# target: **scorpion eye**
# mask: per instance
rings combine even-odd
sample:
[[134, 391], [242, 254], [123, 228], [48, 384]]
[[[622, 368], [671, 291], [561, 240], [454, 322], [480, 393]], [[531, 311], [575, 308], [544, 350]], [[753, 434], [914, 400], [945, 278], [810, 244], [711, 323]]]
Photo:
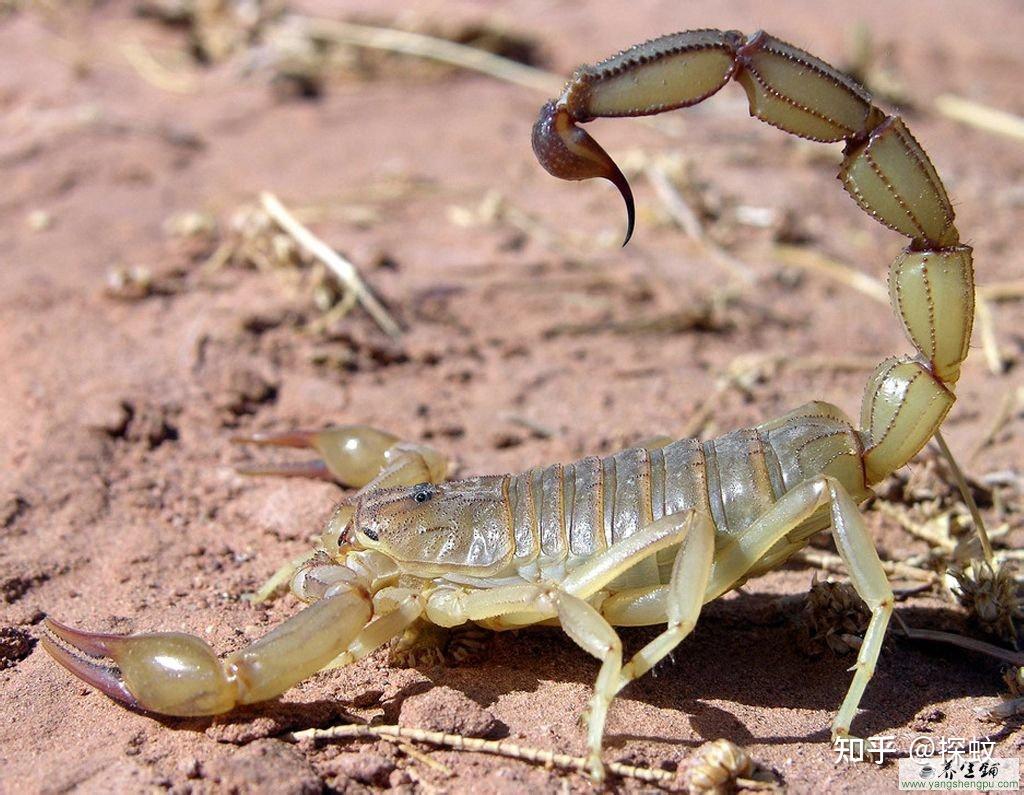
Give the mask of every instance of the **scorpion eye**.
[[433, 498], [435, 492], [430, 484], [426, 483], [422, 483], [413, 487], [412, 496], [413, 500], [418, 503], [424, 503]]
[[363, 536], [364, 535], [372, 541], [379, 541], [379, 535], [377, 531], [369, 528], [362, 529]]

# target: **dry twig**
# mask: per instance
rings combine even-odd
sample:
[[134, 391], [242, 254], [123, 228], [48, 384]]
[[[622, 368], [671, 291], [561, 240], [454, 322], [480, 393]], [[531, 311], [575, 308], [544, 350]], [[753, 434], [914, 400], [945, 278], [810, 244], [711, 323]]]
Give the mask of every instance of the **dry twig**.
[[319, 38], [353, 46], [385, 50], [437, 61], [480, 73], [547, 94], [558, 93], [564, 82], [563, 77], [469, 46], [422, 34], [394, 29], [369, 26], [321, 18], [309, 18], [310, 31]]
[[949, 94], [942, 94], [935, 99], [935, 106], [939, 113], [947, 117], [986, 131], [1024, 141], [1024, 118], [984, 105], [984, 104]]
[[[420, 742], [461, 751], [493, 754], [510, 758], [536, 762], [553, 767], [580, 772], [587, 771], [587, 759], [524, 746], [502, 741], [489, 740], [395, 725], [375, 725], [348, 724], [324, 729], [309, 729], [284, 735], [286, 739], [296, 742], [308, 739], [314, 740], [347, 739], [353, 738], [396, 739]], [[618, 776], [656, 783], [666, 783], [673, 780], [674, 774], [667, 771], [633, 766], [609, 761], [606, 766], [610, 772]]]
[[385, 333], [394, 338], [401, 336], [401, 330], [399, 326], [363, 281], [354, 265], [314, 235], [294, 218], [274, 195], [268, 192], [262, 192], [260, 198], [264, 209], [297, 243], [326, 265], [346, 288], [352, 292]]

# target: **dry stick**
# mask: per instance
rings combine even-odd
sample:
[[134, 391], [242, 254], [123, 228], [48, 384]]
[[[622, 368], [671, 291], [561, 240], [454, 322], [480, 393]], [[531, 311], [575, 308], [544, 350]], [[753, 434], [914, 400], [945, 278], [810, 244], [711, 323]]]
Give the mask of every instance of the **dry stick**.
[[[519, 759], [577, 772], [585, 772], [587, 768], [587, 759], [509, 743], [394, 725], [370, 725], [350, 724], [324, 729], [309, 729], [283, 735], [284, 739], [292, 741], [353, 738], [400, 739], [430, 744], [455, 750], [493, 754], [510, 758]], [[633, 766], [615, 762], [609, 762], [604, 766], [615, 775], [658, 783], [665, 783], [673, 780], [676, 775], [667, 771]]]
[[950, 466], [957, 486], [969, 510], [975, 525], [975, 529], [981, 543], [986, 562], [991, 566], [993, 562], [993, 551], [987, 530], [979, 510], [961, 469], [944, 439], [940, 430], [936, 430], [934, 438], [941, 452]]
[[708, 237], [699, 219], [682, 195], [673, 184], [663, 168], [656, 164], [649, 164], [644, 169], [644, 173], [673, 220], [686, 234], [700, 244], [722, 265], [743, 283], [751, 284], [755, 279], [752, 269], [748, 265], [725, 250]]
[[983, 641], [960, 635], [943, 631], [913, 628], [908, 626], [898, 617], [898, 613], [893, 614], [899, 618], [900, 630], [910, 639], [945, 643], [987, 655], [1016, 666], [1024, 666], [1024, 652], [1005, 649]]
[[[432, 36], [389, 28], [362, 25], [329, 19], [304, 17], [314, 36], [333, 42], [359, 47], [389, 51], [440, 62], [483, 74], [551, 96], [560, 93], [566, 81], [565, 77], [469, 46]], [[639, 117], [638, 122], [658, 130], [667, 135], [679, 137], [671, 121], [660, 117]]]
[[261, 202], [267, 213], [308, 252], [326, 265], [346, 288], [350, 290], [382, 329], [393, 338], [398, 338], [401, 334], [400, 327], [366, 285], [353, 264], [341, 256], [325, 243], [314, 235], [291, 215], [274, 195], [268, 192], [262, 192], [260, 196]]
[[173, 93], [183, 94], [192, 93], [197, 90], [196, 81], [192, 75], [176, 72], [161, 63], [147, 47], [141, 41], [130, 41], [122, 43], [121, 48], [123, 56], [142, 78], [158, 89]]
[[942, 115], [980, 129], [1024, 141], [1024, 118], [969, 100], [950, 94], [942, 94], [935, 99], [935, 107]]
[[983, 434], [968, 458], [969, 463], [973, 461], [986, 447], [992, 443], [995, 437], [1010, 419], [1021, 400], [1023, 394], [1015, 387], [1011, 387], [1005, 395], [990, 425]]
[[776, 245], [773, 252], [784, 264], [817, 273], [845, 284], [884, 304], [889, 305], [889, 294], [885, 285], [878, 280], [854, 269], [846, 264], [829, 258], [815, 251], [787, 245]]
[[995, 331], [995, 320], [989, 302], [979, 293], [976, 297], [976, 314], [979, 333], [983, 351], [991, 373], [998, 375], [1005, 371], [1005, 360], [999, 348]]
[[[805, 548], [797, 551], [790, 557], [791, 561], [802, 562], [836, 574], [848, 575], [848, 569], [840, 556], [825, 552]], [[936, 573], [897, 561], [881, 560], [882, 566], [887, 576], [900, 577], [921, 582], [938, 583], [938, 577]]]
[[1024, 298], [1024, 281], [1018, 280], [1013, 281], [988, 283], [977, 287], [978, 294], [989, 301], [996, 302], [1018, 300]]
[[518, 85], [549, 94], [557, 93], [565, 82], [563, 77], [479, 49], [447, 40], [408, 31], [355, 24], [322, 18], [309, 18], [308, 23], [314, 36], [353, 46], [385, 50], [442, 62], [481, 73]]

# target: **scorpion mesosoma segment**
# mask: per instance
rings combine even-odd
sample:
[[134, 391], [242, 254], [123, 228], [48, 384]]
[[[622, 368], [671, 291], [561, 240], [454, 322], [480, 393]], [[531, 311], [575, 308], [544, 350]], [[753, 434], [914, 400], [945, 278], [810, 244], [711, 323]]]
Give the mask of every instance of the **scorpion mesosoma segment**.
[[[473, 622], [497, 630], [554, 622], [601, 664], [587, 718], [590, 772], [602, 776], [600, 753], [607, 710], [616, 693], [668, 655], [692, 630], [703, 604], [782, 562], [828, 526], [871, 615], [848, 692], [833, 722], [833, 735], [846, 735], [878, 659], [894, 598], [858, 507], [879, 481], [908, 462], [938, 429], [954, 401], [954, 387], [967, 352], [973, 317], [972, 250], [959, 243], [952, 207], [931, 163], [902, 120], [878, 109], [860, 86], [819, 59], [760, 31], [748, 38], [735, 31], [700, 30], [656, 38], [575, 73], [561, 97], [545, 105], [533, 133], [534, 150], [547, 171], [564, 179], [608, 178], [623, 192], [633, 228], [633, 203], [626, 179], [605, 152], [578, 124], [600, 117], [654, 114], [699, 103], [735, 78], [747, 93], [751, 115], [800, 137], [846, 144], [838, 179], [865, 212], [911, 239], [888, 274], [892, 304], [917, 354], [881, 362], [867, 385], [858, 431], [835, 406], [815, 401], [773, 421], [708, 441], [662, 439], [614, 455], [508, 475], [443, 482], [447, 463], [439, 452], [360, 425], [271, 437], [250, 437], [249, 441], [316, 448], [323, 459], [304, 467], [267, 467], [254, 472], [329, 476], [359, 490], [334, 512], [317, 551], [282, 575], [307, 607], [266, 636], [221, 660], [203, 640], [176, 632], [123, 636], [82, 632], [48, 619], [46, 650], [78, 676], [132, 707], [170, 715], [210, 715], [276, 696], [321, 669], [353, 663], [423, 619], [447, 627]], [[614, 626], [667, 625], [627, 662]]]

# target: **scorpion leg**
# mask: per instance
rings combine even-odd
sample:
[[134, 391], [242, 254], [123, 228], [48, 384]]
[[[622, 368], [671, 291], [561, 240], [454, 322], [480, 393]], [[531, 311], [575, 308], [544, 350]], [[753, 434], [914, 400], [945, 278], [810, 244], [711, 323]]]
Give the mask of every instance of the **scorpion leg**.
[[[606, 695], [609, 701], [628, 683], [643, 675], [674, 650], [694, 628], [704, 601], [704, 597], [711, 572], [715, 545], [715, 532], [713, 523], [705, 513], [692, 512], [692, 528], [676, 555], [669, 583], [665, 588], [662, 617], [667, 620], [667, 628], [636, 653], [623, 669], [620, 679]], [[602, 614], [615, 625], [630, 614], [629, 606], [612, 597], [602, 605]]]
[[[588, 730], [588, 770], [595, 779], [603, 778], [603, 767], [600, 756], [605, 723], [609, 704], [617, 691], [622, 673], [622, 651], [620, 639], [608, 620], [588, 601], [615, 579], [651, 555], [680, 544], [691, 552], [678, 555], [674, 569], [680, 573], [680, 590], [686, 590], [682, 578], [697, 575], [703, 559], [710, 551], [706, 528], [698, 531], [696, 544], [685, 544], [694, 527], [703, 524], [696, 512], [686, 511], [661, 518], [629, 537], [617, 543], [574, 571], [557, 586], [526, 583], [461, 594], [461, 598], [452, 601], [450, 592], [445, 592], [443, 600], [428, 601], [427, 612], [431, 620], [447, 627], [468, 620], [481, 621], [500, 628], [557, 618], [564, 630], [580, 647], [600, 660], [601, 665], [589, 711]], [[681, 622], [688, 612], [681, 610]], [[706, 571], [700, 582], [706, 581]]]
[[[847, 694], [833, 722], [832, 737], [846, 736], [868, 682], [873, 674], [893, 607], [894, 598], [874, 545], [858, 507], [841, 483], [829, 476], [820, 476], [807, 481], [788, 492], [730, 545], [717, 551], [705, 600], [709, 601], [736, 586], [769, 550], [821, 510], [826, 509], [830, 512], [832, 531], [837, 548], [848, 568], [852, 584], [871, 611], [871, 617], [854, 668], [855, 673]], [[805, 543], [796, 539], [792, 552]]]

